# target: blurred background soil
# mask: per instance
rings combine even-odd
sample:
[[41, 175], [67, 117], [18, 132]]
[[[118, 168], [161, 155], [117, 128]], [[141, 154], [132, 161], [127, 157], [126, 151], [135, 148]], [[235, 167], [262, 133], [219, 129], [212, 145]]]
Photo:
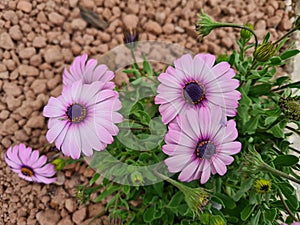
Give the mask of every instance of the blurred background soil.
[[[87, 225], [92, 218], [104, 209], [106, 202], [98, 204], [90, 203], [86, 205], [79, 205], [75, 197], [75, 187], [79, 184], [86, 184], [95, 172], [84, 163], [78, 163], [67, 166], [59, 175], [59, 184], [42, 185], [29, 183], [20, 179], [9, 169], [4, 161], [4, 154], [8, 147], [22, 142], [31, 147], [41, 150], [47, 143], [45, 136], [47, 129], [47, 121], [42, 115], [42, 111], [50, 96], [60, 96], [62, 87], [62, 74], [65, 67], [70, 65], [75, 57], [87, 52], [91, 58], [98, 58], [110, 50], [123, 43], [122, 27], [133, 27], [138, 26], [140, 30], [140, 40], [154, 40], [175, 43], [196, 53], [206, 53], [219, 54], [230, 53], [235, 46], [235, 39], [240, 32], [233, 32], [230, 28], [216, 30], [200, 42], [195, 31], [194, 25], [197, 20], [197, 15], [202, 9], [215, 20], [242, 24], [247, 23], [253, 23], [261, 41], [268, 30], [271, 34], [271, 40], [275, 40], [292, 27], [293, 11], [293, 6], [286, 7], [286, 2], [278, 0], [251, 0], [247, 1], [231, 0], [157, 0], [150, 1], [140, 0], [34, 0], [0, 0], [0, 225], [37, 225], [69, 225], [76, 224]], [[79, 5], [94, 12], [109, 25], [103, 30], [94, 28], [85, 22], [80, 15]], [[115, 81], [118, 85], [129, 79], [121, 72], [116, 75]], [[107, 224], [105, 216], [91, 224]], [[157, 49], [156, 54], [164, 54]]]

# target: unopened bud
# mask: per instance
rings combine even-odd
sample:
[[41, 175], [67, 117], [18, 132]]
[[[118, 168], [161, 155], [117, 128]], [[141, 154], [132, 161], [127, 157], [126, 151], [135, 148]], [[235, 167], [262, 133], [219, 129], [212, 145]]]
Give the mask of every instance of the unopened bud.
[[139, 186], [144, 183], [143, 177], [141, 173], [134, 171], [136, 172], [133, 172], [130, 176], [131, 181], [133, 185], [138, 186]]
[[65, 160], [61, 158], [56, 158], [58, 159], [54, 159], [52, 162], [52, 163], [55, 167], [55, 170], [58, 171], [62, 170], [65, 166]]
[[210, 223], [208, 224], [213, 225], [226, 225], [225, 221], [224, 220], [221, 216], [217, 215], [212, 216], [210, 218]]
[[123, 28], [123, 40], [127, 48], [132, 49], [134, 49], [136, 47], [137, 43], [139, 40], [139, 33], [137, 29], [131, 29]]
[[202, 11], [202, 14], [198, 16], [199, 18], [195, 26], [196, 26], [196, 31], [198, 35], [202, 38], [205, 36], [206, 36], [214, 29], [221, 26], [220, 25], [220, 24], [214, 21], [206, 14]]
[[[246, 29], [241, 29], [240, 34], [241, 38], [248, 42], [251, 38], [253, 34], [248, 30]], [[252, 30], [254, 29], [254, 26], [252, 24], [248, 23], [244, 25]]]
[[257, 61], [261, 62], [265, 62], [272, 58], [276, 51], [276, 49], [273, 43], [271, 42], [267, 42], [262, 44], [257, 47], [254, 53], [254, 57]]

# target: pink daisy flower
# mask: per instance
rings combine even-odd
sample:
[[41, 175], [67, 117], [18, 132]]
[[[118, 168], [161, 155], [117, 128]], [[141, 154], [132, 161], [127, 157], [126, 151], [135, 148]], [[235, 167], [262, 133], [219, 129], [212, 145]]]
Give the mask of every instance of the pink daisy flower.
[[167, 68], [166, 72], [159, 75], [158, 79], [161, 83], [157, 90], [158, 94], [155, 99], [155, 103], [160, 105], [159, 109], [164, 124], [167, 124], [173, 120], [179, 113], [184, 113], [191, 108], [198, 109], [202, 107], [206, 107], [212, 105], [217, 105], [221, 107], [226, 116], [235, 116], [238, 105], [238, 101], [241, 97], [241, 94], [236, 89], [239, 85], [239, 81], [235, 79], [231, 79], [235, 76], [234, 70], [230, 68], [230, 64], [226, 62], [222, 62], [215, 65], [215, 56], [208, 54], [199, 54], [194, 57], [194, 59], [188, 54], [187, 54], [174, 61], [175, 68], [171, 66]]
[[108, 70], [107, 66], [103, 64], [97, 66], [98, 62], [94, 59], [91, 59], [87, 60], [88, 56], [87, 54], [83, 54], [82, 56], [77, 56], [70, 67], [70, 71], [69, 72], [66, 68], [64, 71], [63, 76], [63, 82], [64, 86], [66, 86], [70, 85], [76, 81], [81, 80], [85, 84], [90, 84], [94, 82], [95, 81], [101, 81], [106, 84], [103, 87], [103, 89], [110, 89], [112, 90], [115, 86], [113, 82], [109, 82], [114, 78], [114, 74], [112, 71]]
[[185, 114], [180, 114], [173, 122], [169, 124], [169, 130], [165, 137], [166, 144], [162, 148], [163, 152], [170, 156], [165, 161], [169, 171], [173, 173], [181, 172], [179, 176], [179, 180], [188, 182], [194, 180], [200, 179], [202, 184], [207, 182], [211, 174], [216, 174], [217, 173], [222, 176], [227, 172], [226, 166], [231, 164], [235, 159], [231, 156], [241, 151], [241, 143], [233, 140], [237, 139], [238, 134], [235, 121], [230, 119], [225, 126], [221, 123], [222, 119], [222, 108], [215, 106], [211, 109], [206, 107], [202, 107], [198, 110], [193, 109], [187, 110]]
[[40, 156], [38, 150], [33, 151], [31, 147], [26, 147], [25, 144], [20, 144], [15, 146], [8, 149], [5, 156], [5, 160], [8, 165], [14, 172], [18, 174], [18, 176], [28, 181], [43, 183], [48, 184], [56, 181], [56, 177], [52, 177], [56, 174], [54, 167], [51, 163], [47, 163], [47, 156]]
[[90, 156], [93, 154], [93, 150], [99, 151], [105, 149], [107, 145], [113, 143], [113, 136], [117, 135], [119, 130], [115, 123], [118, 123], [122, 121], [122, 116], [117, 112], [115, 112], [121, 108], [118, 92], [104, 88], [106, 84], [97, 80], [91, 84], [83, 84], [81, 80], [75, 82], [70, 86], [66, 86], [63, 91], [61, 96], [56, 98], [52, 97], [50, 98], [48, 103], [44, 108], [43, 115], [50, 118], [48, 124], [49, 129], [46, 135], [47, 140], [51, 143], [55, 142], [56, 147], [61, 150], [66, 156], [70, 156], [74, 159], [79, 159], [81, 152], [86, 156]]

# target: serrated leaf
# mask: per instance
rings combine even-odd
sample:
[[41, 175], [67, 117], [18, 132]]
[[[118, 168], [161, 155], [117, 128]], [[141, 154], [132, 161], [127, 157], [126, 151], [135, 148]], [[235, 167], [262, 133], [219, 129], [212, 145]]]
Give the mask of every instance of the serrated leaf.
[[256, 206], [257, 205], [248, 205], [242, 210], [241, 215], [241, 219], [244, 221], [246, 221], [250, 216], [254, 210]]
[[277, 166], [292, 166], [298, 163], [299, 161], [298, 157], [297, 157], [293, 155], [280, 155], [276, 157], [273, 161], [274, 165]]

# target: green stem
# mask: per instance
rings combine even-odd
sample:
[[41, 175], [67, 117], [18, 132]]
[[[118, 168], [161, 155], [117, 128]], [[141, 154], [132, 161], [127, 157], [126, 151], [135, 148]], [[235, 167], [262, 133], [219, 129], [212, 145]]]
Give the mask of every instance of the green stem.
[[258, 44], [258, 40], [257, 36], [254, 31], [250, 28], [246, 26], [235, 24], [224, 23], [220, 23], [220, 24], [213, 25], [217, 28], [226, 27], [230, 27], [243, 29], [247, 30], [252, 33], [255, 39], [255, 49], [257, 48]]
[[283, 177], [294, 182], [298, 184], [300, 184], [300, 180], [297, 179], [291, 176], [290, 175], [276, 169], [270, 166], [265, 163], [262, 163], [261, 168], [266, 170], [270, 172], [275, 175], [277, 175], [281, 177]]
[[280, 87], [274, 89], [271, 91], [276, 91], [281, 90], [293, 85], [297, 85], [300, 84], [300, 81], [298, 81], [296, 82], [284, 85]]
[[186, 186], [166, 176], [154, 170], [154, 173], [161, 178], [165, 180], [176, 187], [181, 191], [184, 193], [186, 192]]
[[299, 221], [292, 212], [289, 208], [285, 201], [283, 196], [280, 190], [278, 190], [278, 192], [280, 199], [283, 204], [284, 207], [288, 213], [293, 219], [295, 221], [299, 222]]
[[274, 45], [278, 44], [278, 43], [291, 34], [297, 30], [298, 29], [294, 28], [285, 34], [275, 42], [274, 41]]
[[134, 64], [142, 76], [143, 74], [144, 76], [144, 71], [138, 66], [134, 52], [134, 48], [130, 48], [130, 50], [131, 56], [134, 62]]

